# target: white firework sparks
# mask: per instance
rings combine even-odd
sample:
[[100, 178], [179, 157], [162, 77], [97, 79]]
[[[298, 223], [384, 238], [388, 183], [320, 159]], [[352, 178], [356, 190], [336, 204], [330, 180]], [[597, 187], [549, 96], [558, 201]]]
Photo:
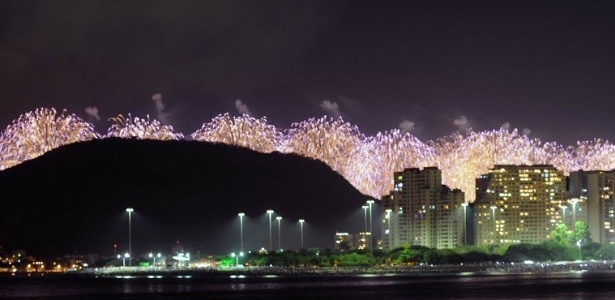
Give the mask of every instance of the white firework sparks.
[[[554, 142], [545, 143], [504, 127], [498, 130], [476, 132], [469, 130], [464, 134], [458, 133], [425, 143], [408, 133], [403, 133], [396, 129], [371, 136], [364, 136], [356, 126], [337, 118], [313, 118], [292, 124], [290, 129], [280, 130], [268, 123], [265, 117], [257, 119], [247, 115], [232, 117], [227, 113], [215, 117], [191, 135], [193, 140], [234, 145], [265, 153], [276, 151], [297, 154], [322, 161], [344, 177], [361, 192], [378, 199], [392, 188], [393, 172], [412, 167], [436, 166], [442, 170], [443, 182], [451, 188], [458, 188], [465, 192], [466, 201], [473, 202], [475, 195], [475, 179], [497, 164], [551, 164], [565, 173], [578, 170], [615, 170], [615, 145], [601, 139], [577, 142], [576, 146], [564, 147]], [[21, 115], [2, 133], [0, 144], [0, 169], [4, 169], [68, 143], [98, 138], [92, 125], [73, 115], [56, 114], [55, 109], [41, 109]], [[172, 127], [154, 120], [119, 116], [111, 119], [114, 123], [108, 130], [107, 137], [171, 140], [183, 139], [183, 134], [174, 132]]]
[[23, 114], [4, 130], [0, 138], [0, 169], [4, 169], [18, 164], [26, 160], [35, 158], [51, 150], [67, 144], [94, 139], [99, 137], [94, 130], [93, 125], [84, 121], [73, 114], [69, 115], [65, 115], [65, 111], [59, 114], [54, 108], [39, 108], [34, 111]]
[[228, 144], [247, 148], [264, 153], [269, 153], [277, 150], [281, 135], [277, 131], [276, 127], [267, 123], [267, 119], [264, 117], [257, 119], [245, 114], [240, 117], [232, 117], [227, 113], [214, 117], [211, 122], [203, 124], [201, 128], [190, 136], [193, 140]]
[[346, 122], [340, 117], [333, 119], [325, 116], [318, 119], [311, 119], [301, 122], [292, 124], [290, 129], [286, 132], [280, 151], [284, 153], [295, 153], [304, 156], [323, 161], [333, 169], [344, 176], [351, 181], [347, 175], [346, 171], [353, 163], [354, 159], [361, 149], [364, 144], [364, 137], [360, 132], [357, 127]]
[[136, 117], [133, 118], [129, 113], [127, 118], [122, 115], [109, 119], [114, 122], [108, 130], [106, 137], [133, 138], [141, 139], [160, 140], [179, 140], [184, 138], [183, 133], [175, 133], [172, 126], [168, 125], [162, 125], [158, 120], [150, 120], [149, 115], [144, 119]]

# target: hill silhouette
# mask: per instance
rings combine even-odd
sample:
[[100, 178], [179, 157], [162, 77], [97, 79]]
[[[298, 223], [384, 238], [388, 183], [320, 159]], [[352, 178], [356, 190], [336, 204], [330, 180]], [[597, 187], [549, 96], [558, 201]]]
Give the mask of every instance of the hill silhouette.
[[[48, 257], [66, 254], [96, 253], [102, 255], [112, 255], [116, 243], [118, 253], [128, 250], [128, 207], [134, 208], [131, 218], [133, 256], [156, 250], [167, 253], [178, 244], [195, 253], [225, 253], [240, 250], [240, 228], [239, 211], [247, 214], [243, 219], [245, 251], [269, 247], [269, 220], [266, 210], [273, 209], [271, 232], [273, 248], [300, 248], [300, 227], [297, 219], [304, 218], [304, 247], [333, 248], [335, 231], [359, 232], [364, 228], [362, 206], [369, 197], [362, 194], [322, 162], [298, 156], [278, 153], [265, 154], [226, 145], [189, 141], [157, 141], [114, 139], [105, 139], [72, 144], [51, 151], [40, 157], [0, 172], [0, 245], [7, 249], [22, 249], [39, 256]], [[278, 240], [277, 215], [282, 217]]]

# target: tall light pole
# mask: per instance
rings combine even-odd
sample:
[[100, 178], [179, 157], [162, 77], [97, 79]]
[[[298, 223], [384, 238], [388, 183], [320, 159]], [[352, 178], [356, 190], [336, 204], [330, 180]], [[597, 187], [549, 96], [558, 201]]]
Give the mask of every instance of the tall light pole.
[[281, 222], [282, 218], [281, 216], [277, 216], [276, 218], [278, 226], [278, 249], [282, 249], [281, 246]]
[[563, 214], [562, 216], [563, 220], [563, 224], [566, 225], [567, 228], [566, 219], [566, 212], [567, 206], [563, 205], [559, 207], [563, 210]]
[[469, 203], [465, 202], [461, 204], [463, 208], [464, 220], [463, 229], [464, 243], [463, 243], [465, 247], [467, 244], [467, 208], [468, 204]]
[[367, 216], [367, 211], [369, 207], [368, 205], [363, 205], [362, 207], [364, 211], [364, 216], [365, 228], [364, 232], [367, 233], [368, 229]]
[[[133, 208], [129, 207], [127, 209], [126, 207], [126, 212], [128, 212], [128, 235], [129, 249], [128, 254], [131, 255], [132, 255], [132, 248], [131, 241], [132, 237], [131, 230], [131, 215], [134, 210]], [[131, 261], [129, 258], [129, 266], [131, 266]], [[128, 257], [130, 257], [129, 255]]]
[[370, 234], [373, 230], [372, 213], [372, 204], [374, 204], [374, 200], [369, 200], [367, 201], [369, 208], [369, 228]]
[[374, 202], [375, 201], [370, 199], [367, 202], [369, 206], [369, 222], [370, 242], [370, 255], [373, 256], [373, 231], [372, 212], [372, 205]]
[[240, 219], [240, 251], [244, 252], [244, 247], [243, 230], [243, 217], [246, 215], [242, 212], [241, 211], [238, 215]]
[[304, 249], [304, 242], [303, 227], [305, 220], [303, 219], [299, 219], [300, 227], [301, 246], [301, 249]]
[[573, 215], [572, 224], [573, 228], [574, 228], [576, 221], [576, 204], [580, 201], [576, 198], [571, 200], [572, 204], [572, 209]]
[[385, 218], [387, 219], [387, 229], [390, 233], [391, 227], [391, 217], [392, 209], [386, 209], [386, 214]]
[[126, 267], [126, 258], [129, 258], [130, 257], [129, 253], [125, 253], [124, 256], [122, 256], [118, 254], [117, 256], [118, 260], [121, 256], [123, 263], [123, 267]]
[[494, 233], [494, 245], [495, 243], [497, 230], [496, 225], [495, 214], [495, 210], [498, 208], [495, 206], [491, 206], [492, 214], [493, 227]]
[[386, 209], [386, 214], [385, 218], [387, 219], [387, 229], [385, 232], [385, 233], [387, 236], [388, 245], [389, 249], [393, 249], [392, 240], [391, 227], [392, 209]]
[[581, 240], [578, 240], [577, 243], [577, 245], [579, 249], [579, 254], [580, 256], [579, 260], [582, 260], [582, 256], [581, 245]]
[[271, 220], [272, 214], [275, 212], [272, 210], [267, 210], [266, 212], [269, 216], [269, 250], [272, 250], [272, 218]]

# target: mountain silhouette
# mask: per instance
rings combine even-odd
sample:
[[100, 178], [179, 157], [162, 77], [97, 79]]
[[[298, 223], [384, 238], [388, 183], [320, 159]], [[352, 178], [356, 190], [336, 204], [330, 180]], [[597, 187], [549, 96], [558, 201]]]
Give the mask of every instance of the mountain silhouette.
[[[241, 221], [243, 225], [244, 251], [270, 248], [299, 249], [301, 233], [298, 219], [304, 219], [304, 247], [333, 248], [335, 231], [358, 232], [364, 230], [364, 213], [361, 207], [369, 197], [362, 194], [324, 163], [297, 155], [276, 153], [266, 154], [228, 145], [191, 141], [163, 141], [116, 139], [103, 139], [66, 145], [0, 173], [0, 245], [6, 249], [22, 249], [37, 256], [50, 257], [59, 255], [95, 253], [104, 256], [127, 251], [130, 230], [133, 256], [155, 251], [169, 253], [178, 243], [188, 251], [216, 254], [240, 251]], [[127, 207], [134, 208], [129, 225]], [[268, 209], [274, 210], [270, 227]], [[240, 222], [239, 211], [247, 214]]]

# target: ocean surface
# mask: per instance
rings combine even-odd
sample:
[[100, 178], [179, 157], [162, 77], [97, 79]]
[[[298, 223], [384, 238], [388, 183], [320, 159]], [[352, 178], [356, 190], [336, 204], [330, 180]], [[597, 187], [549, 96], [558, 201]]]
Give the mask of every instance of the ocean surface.
[[615, 299], [615, 271], [544, 273], [464, 273], [453, 275], [399, 275], [393, 274], [338, 276], [250, 276], [234, 275], [197, 277], [188, 275], [160, 276], [138, 276], [88, 277], [64, 275], [46, 276], [0, 276], [0, 298], [5, 299], [322, 299], [351, 299], [355, 300], [368, 299], [390, 300], [403, 299], [602, 299]]

